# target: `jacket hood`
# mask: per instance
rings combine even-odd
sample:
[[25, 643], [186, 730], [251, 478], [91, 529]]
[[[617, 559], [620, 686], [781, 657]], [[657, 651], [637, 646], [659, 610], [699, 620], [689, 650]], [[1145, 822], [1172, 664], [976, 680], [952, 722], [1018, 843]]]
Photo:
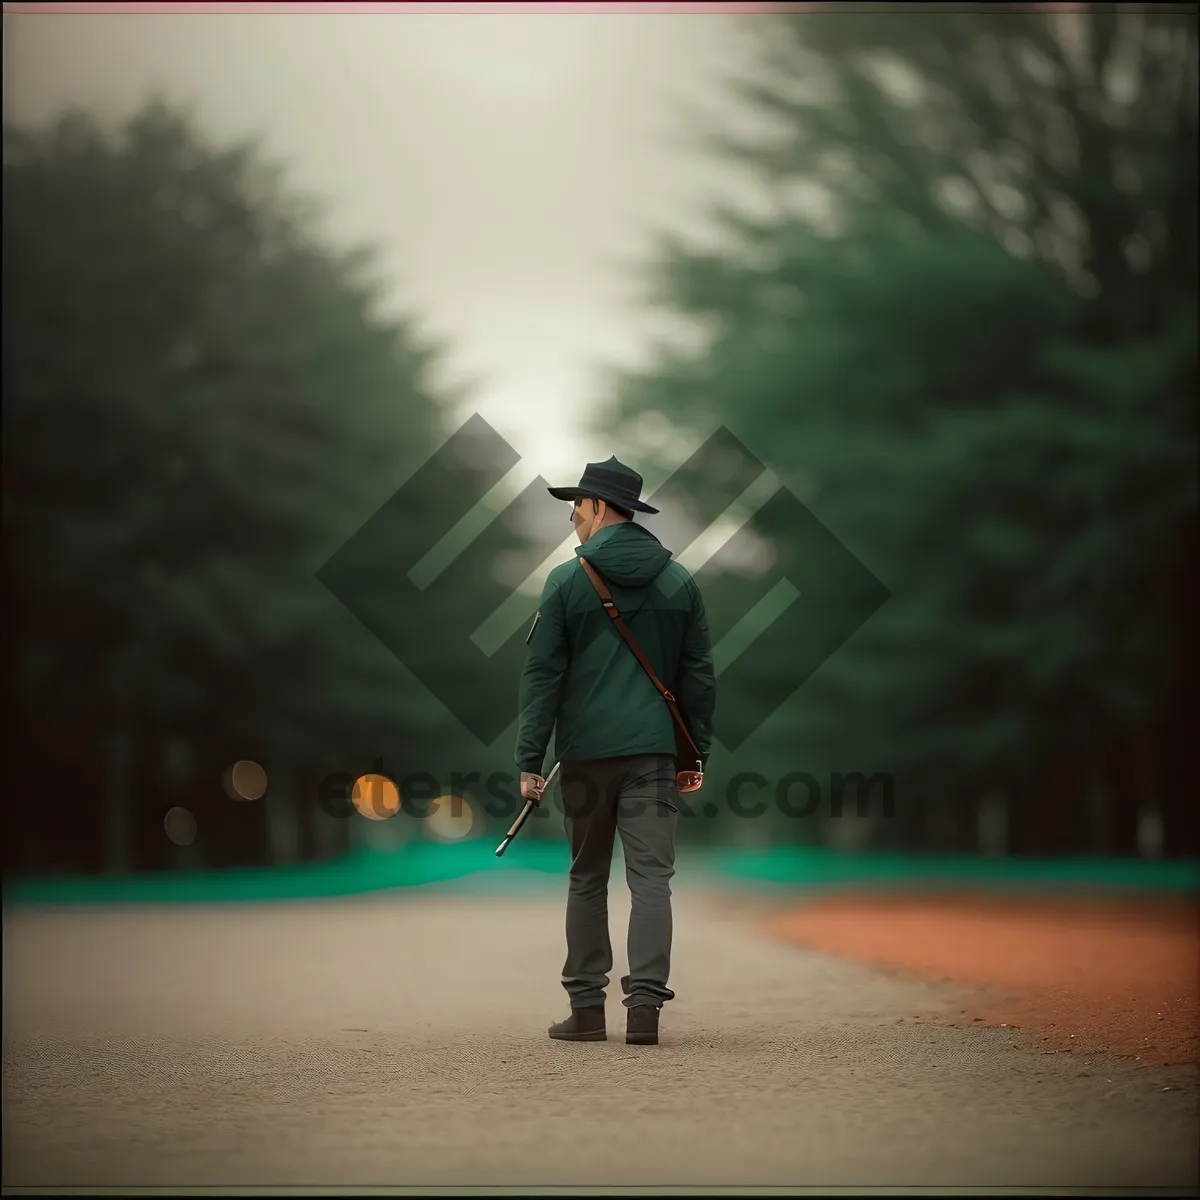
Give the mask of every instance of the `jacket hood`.
[[600, 530], [586, 543], [576, 548], [575, 553], [589, 562], [610, 585], [627, 588], [647, 587], [671, 561], [671, 552], [646, 528], [633, 522], [623, 522]]

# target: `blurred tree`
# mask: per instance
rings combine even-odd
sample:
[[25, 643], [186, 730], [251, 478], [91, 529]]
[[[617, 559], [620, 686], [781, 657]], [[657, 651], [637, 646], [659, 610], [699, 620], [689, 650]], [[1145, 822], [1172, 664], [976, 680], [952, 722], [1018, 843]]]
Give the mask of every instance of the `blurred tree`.
[[877, 836], [950, 849], [980, 845], [976, 800], [1008, 797], [1008, 847], [1021, 853], [1132, 849], [1139, 806], [1159, 809], [1174, 853], [1200, 851], [1186, 768], [1196, 707], [1189, 671], [1195, 591], [1197, 42], [1194, 6], [1092, 6], [1074, 15], [1003, 4], [928, 13], [849, 3], [834, 13], [750, 18], [763, 43], [762, 71], [739, 91], [772, 127], [762, 138], [710, 136], [711, 145], [756, 170], [777, 202], [773, 218], [718, 211], [724, 244], [707, 249], [664, 238], [650, 298], [710, 333], [701, 351], [664, 347], [649, 370], [620, 378], [618, 412], [631, 421], [654, 409], [683, 426], [725, 420], [893, 592], [893, 600], [813, 678], [752, 746], [757, 769], [815, 765], [895, 773], [899, 819]]
[[[42, 796], [39, 805], [15, 803], [25, 842], [40, 847], [27, 865], [68, 866], [72, 841], [107, 847], [105, 862], [114, 869], [154, 860], [162, 841], [162, 790], [151, 764], [167, 742], [193, 748], [201, 798], [237, 757], [264, 760], [285, 795], [302, 763], [325, 774], [355, 755], [400, 743], [428, 748], [450, 720], [314, 578], [314, 573], [440, 441], [437, 398], [426, 379], [434, 351], [406, 325], [379, 317], [368, 254], [335, 254], [315, 234], [315, 211], [291, 198], [253, 144], [213, 150], [183, 115], [154, 102], [115, 134], [77, 113], [45, 131], [6, 130], [4, 173], [4, 537], [10, 611], [5, 627], [18, 776], [12, 796]], [[200, 822], [221, 861], [253, 861], [263, 853], [263, 807], [216, 800]], [[420, 545], [428, 535], [414, 526], [400, 533]], [[388, 564], [380, 561], [377, 587], [388, 589]], [[54, 763], [56, 786], [47, 789], [46, 763]]]

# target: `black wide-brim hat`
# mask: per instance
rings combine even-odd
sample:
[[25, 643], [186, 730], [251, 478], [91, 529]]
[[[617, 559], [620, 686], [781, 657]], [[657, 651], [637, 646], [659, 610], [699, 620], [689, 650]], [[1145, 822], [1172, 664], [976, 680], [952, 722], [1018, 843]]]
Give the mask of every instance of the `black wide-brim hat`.
[[548, 488], [549, 493], [558, 500], [573, 501], [580, 497], [589, 497], [603, 500], [616, 507], [622, 509], [653, 514], [660, 511], [640, 499], [643, 482], [641, 475], [611, 456], [606, 462], [587, 464], [578, 484]]

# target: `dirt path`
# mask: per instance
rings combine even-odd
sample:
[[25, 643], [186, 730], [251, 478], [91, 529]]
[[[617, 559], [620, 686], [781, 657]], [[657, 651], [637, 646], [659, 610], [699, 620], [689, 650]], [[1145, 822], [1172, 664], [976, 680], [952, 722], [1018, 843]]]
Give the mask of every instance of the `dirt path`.
[[[675, 1002], [664, 1012], [663, 1043], [656, 1048], [552, 1043], [544, 1028], [561, 1014], [562, 902], [556, 897], [490, 898], [439, 887], [414, 896], [386, 896], [317, 905], [5, 913], [5, 1186], [403, 1185], [420, 1186], [908, 1185], [1098, 1187], [1196, 1185], [1196, 1073], [1191, 1067], [1144, 1069], [1098, 1053], [1047, 1054], [1020, 1030], [950, 1026], [938, 1015], [962, 1006], [961, 994], [771, 939], [744, 916], [697, 892], [676, 897]], [[627, 901], [617, 893], [612, 914], [620, 978]], [[614, 994], [609, 1003], [610, 1035], [624, 1014]]]

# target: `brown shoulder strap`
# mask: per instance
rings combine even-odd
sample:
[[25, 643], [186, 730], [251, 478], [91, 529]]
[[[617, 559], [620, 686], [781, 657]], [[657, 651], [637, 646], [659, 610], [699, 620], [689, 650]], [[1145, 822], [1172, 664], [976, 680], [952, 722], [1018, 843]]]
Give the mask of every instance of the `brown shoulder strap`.
[[658, 677], [649, 661], [616, 608], [609, 589], [600, 575], [584, 558], [580, 557], [579, 561], [598, 594], [605, 609], [621, 637], [634, 654], [656, 688], [665, 699], [676, 723], [699, 764], [702, 757], [687, 728], [675, 698]]

